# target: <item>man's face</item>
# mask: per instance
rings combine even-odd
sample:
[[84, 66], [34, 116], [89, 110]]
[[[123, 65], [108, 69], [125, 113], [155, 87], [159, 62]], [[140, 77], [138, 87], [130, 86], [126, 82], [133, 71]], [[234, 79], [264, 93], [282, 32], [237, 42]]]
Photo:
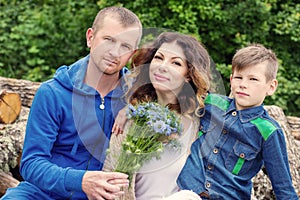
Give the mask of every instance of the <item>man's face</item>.
[[136, 25], [128, 27], [125, 27], [116, 20], [111, 17], [107, 16], [103, 21], [102, 27], [96, 33], [94, 29], [88, 29], [87, 34], [87, 44], [90, 49], [90, 55], [91, 57], [90, 64], [102, 73], [109, 75], [117, 73], [125, 66], [134, 52], [138, 43], [141, 32], [140, 26]]

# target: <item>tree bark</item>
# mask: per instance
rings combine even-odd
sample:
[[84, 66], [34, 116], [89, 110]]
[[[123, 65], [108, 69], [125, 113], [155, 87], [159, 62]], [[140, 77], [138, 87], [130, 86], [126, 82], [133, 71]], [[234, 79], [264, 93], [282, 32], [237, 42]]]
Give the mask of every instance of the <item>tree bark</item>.
[[16, 187], [19, 183], [19, 181], [17, 180], [9, 174], [4, 172], [1, 172], [0, 170], [0, 197], [5, 194], [5, 193], [7, 189], [8, 188], [12, 187]]

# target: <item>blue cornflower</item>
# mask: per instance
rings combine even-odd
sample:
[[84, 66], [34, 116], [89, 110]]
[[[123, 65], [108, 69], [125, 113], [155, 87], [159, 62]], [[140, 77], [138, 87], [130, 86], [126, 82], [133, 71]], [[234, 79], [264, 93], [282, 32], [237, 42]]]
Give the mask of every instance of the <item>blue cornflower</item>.
[[160, 133], [160, 134], [164, 132], [166, 129], [166, 125], [163, 121], [159, 120], [160, 121], [156, 121], [153, 125], [153, 128], [156, 133]]

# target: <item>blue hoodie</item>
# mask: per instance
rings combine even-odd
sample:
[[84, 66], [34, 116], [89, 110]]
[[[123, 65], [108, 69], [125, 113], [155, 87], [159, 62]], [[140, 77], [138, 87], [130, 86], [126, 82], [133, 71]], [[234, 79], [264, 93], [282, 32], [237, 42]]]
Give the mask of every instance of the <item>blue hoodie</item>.
[[[114, 119], [118, 112], [126, 104], [123, 98], [124, 90], [120, 85], [103, 98], [100, 95], [95, 89], [83, 83], [84, 82], [89, 56], [81, 59], [70, 66], [63, 66], [58, 69], [53, 79], [46, 82], [42, 83], [35, 96], [30, 112], [27, 125], [20, 171], [23, 178], [30, 183], [37, 186], [52, 198], [57, 199], [64, 199], [68, 198], [77, 199], [86, 199], [86, 196], [82, 190], [82, 179], [86, 170], [101, 170], [105, 159], [106, 150], [108, 146]], [[128, 70], [125, 68], [119, 73], [121, 78]], [[102, 104], [104, 105], [104, 110], [99, 107]]]

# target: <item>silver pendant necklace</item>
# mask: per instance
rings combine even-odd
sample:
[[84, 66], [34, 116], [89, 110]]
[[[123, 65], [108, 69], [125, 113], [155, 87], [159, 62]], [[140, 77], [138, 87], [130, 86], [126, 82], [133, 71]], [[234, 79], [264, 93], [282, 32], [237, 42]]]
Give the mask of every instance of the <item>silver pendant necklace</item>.
[[104, 102], [104, 98], [102, 98], [102, 102], [100, 106], [99, 107], [102, 111], [105, 107]]

